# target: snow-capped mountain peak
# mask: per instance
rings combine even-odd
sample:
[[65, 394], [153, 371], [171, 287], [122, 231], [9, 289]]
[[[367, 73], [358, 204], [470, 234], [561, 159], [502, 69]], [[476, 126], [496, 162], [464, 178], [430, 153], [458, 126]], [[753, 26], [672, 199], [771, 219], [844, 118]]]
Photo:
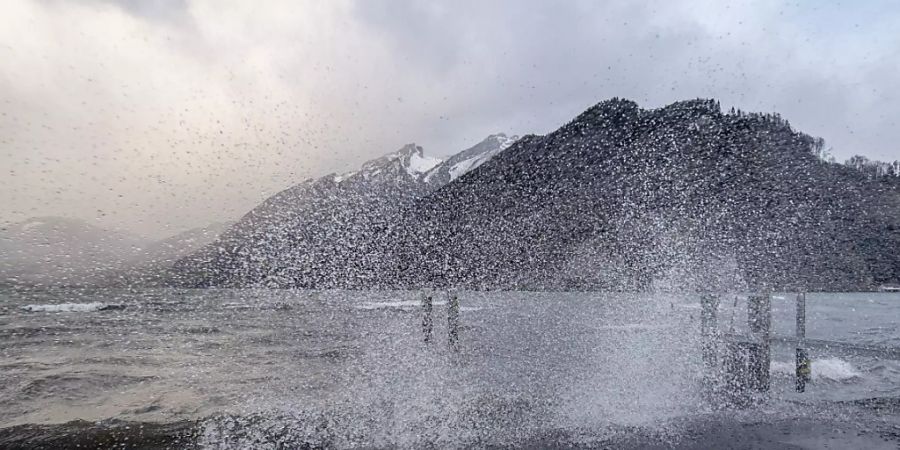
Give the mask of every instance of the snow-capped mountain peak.
[[394, 152], [364, 163], [359, 170], [329, 176], [332, 182], [340, 184], [347, 182], [393, 179], [402, 179], [425, 183], [434, 186], [439, 186], [454, 180], [465, 173], [475, 169], [517, 141], [517, 136], [510, 137], [502, 133], [489, 136], [473, 147], [451, 156], [445, 160], [425, 155], [422, 147], [412, 143], [406, 145]]
[[418, 182], [422, 175], [442, 163], [441, 159], [424, 155], [422, 147], [415, 144], [408, 144], [397, 151], [367, 162], [363, 164], [360, 170], [332, 176], [334, 182], [339, 183], [351, 179], [361, 179], [366, 180], [388, 176], [403, 177], [404, 173]]

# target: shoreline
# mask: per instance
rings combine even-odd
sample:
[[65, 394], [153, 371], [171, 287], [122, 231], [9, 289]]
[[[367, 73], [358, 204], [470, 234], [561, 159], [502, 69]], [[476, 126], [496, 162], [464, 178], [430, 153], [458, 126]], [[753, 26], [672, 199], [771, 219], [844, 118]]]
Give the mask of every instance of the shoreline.
[[[836, 420], [817, 420], [806, 417], [780, 418], [769, 420], [743, 420], [723, 414], [676, 421], [671, 428], [618, 427], [605, 430], [569, 429], [546, 430], [539, 434], [519, 437], [512, 441], [460, 440], [456, 445], [501, 448], [565, 449], [588, 448], [650, 449], [674, 449], [695, 450], [711, 448], [724, 449], [756, 448], [777, 449], [838, 448], [896, 449], [900, 442], [900, 425], [874, 420], [851, 424]], [[100, 422], [76, 421], [50, 425], [21, 425], [0, 429], [0, 449], [47, 449], [122, 448], [148, 450], [204, 448], [206, 444], [220, 448], [326, 448], [341, 448], [340, 430], [321, 430], [324, 436], [308, 439], [271, 429], [228, 427], [223, 440], [209, 440], [210, 436], [204, 436], [204, 421], [181, 421], [168, 423], [132, 422], [112, 419]], [[447, 442], [406, 442], [384, 443], [385, 448], [410, 446], [421, 447], [443, 447]]]

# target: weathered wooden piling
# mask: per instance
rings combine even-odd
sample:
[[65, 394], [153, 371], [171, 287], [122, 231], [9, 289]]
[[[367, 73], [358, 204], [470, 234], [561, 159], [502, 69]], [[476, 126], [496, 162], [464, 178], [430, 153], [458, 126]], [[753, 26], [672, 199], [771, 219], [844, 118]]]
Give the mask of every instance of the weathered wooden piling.
[[429, 292], [422, 292], [423, 319], [422, 326], [424, 338], [424, 342], [428, 343], [431, 341], [433, 332], [433, 295]]
[[797, 338], [801, 339], [805, 338], [806, 328], [806, 292], [801, 292], [797, 294], [796, 303], [796, 334]]
[[748, 326], [755, 341], [749, 349], [750, 353], [748, 360], [752, 378], [752, 388], [760, 392], [767, 392], [770, 387], [770, 368], [771, 364], [770, 355], [771, 315], [771, 294], [767, 292], [760, 295], [751, 295], [748, 299]]
[[720, 300], [718, 296], [710, 293], [701, 295], [701, 341], [702, 358], [708, 370], [712, 370], [717, 364], [716, 352], [717, 320], [718, 305]]
[[448, 292], [448, 341], [450, 350], [457, 353], [459, 350], [459, 314], [460, 310], [459, 303], [459, 297], [457, 291], [453, 290]]
[[748, 323], [751, 333], [760, 334], [768, 334], [771, 326], [771, 296], [767, 293], [757, 295], [751, 295], [748, 300]]
[[748, 407], [756, 403], [759, 398], [756, 394], [760, 391], [758, 372], [761, 364], [760, 355], [760, 346], [757, 342], [739, 341], [728, 342], [725, 348], [722, 377], [724, 399], [728, 405], [743, 408]]
[[796, 356], [796, 368], [795, 372], [796, 380], [796, 392], [805, 392], [806, 383], [809, 381], [811, 372], [811, 364], [807, 353], [804, 348], [804, 344], [806, 329], [806, 292], [801, 292], [797, 294], [796, 303], [796, 335], [797, 339]]
[[705, 336], [713, 334], [717, 326], [717, 313], [719, 302], [719, 296], [712, 294], [703, 294], [701, 297], [701, 334]]

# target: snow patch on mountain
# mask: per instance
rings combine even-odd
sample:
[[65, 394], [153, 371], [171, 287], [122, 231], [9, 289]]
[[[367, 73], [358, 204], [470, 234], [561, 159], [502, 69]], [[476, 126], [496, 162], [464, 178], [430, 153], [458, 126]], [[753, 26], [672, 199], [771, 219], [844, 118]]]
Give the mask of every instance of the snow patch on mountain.
[[422, 176], [441, 164], [444, 160], [424, 155], [422, 147], [415, 144], [407, 144], [399, 150], [363, 164], [360, 170], [330, 176], [335, 183], [340, 183], [346, 180], [355, 179], [371, 180], [401, 175], [404, 173], [415, 180], [420, 181]]
[[436, 187], [449, 182], [478, 167], [517, 141], [517, 136], [509, 137], [501, 133], [489, 136], [483, 141], [471, 148], [445, 159], [425, 155], [422, 147], [411, 143], [394, 152], [367, 162], [357, 171], [329, 175], [330, 180], [339, 184], [346, 182], [353, 183], [353, 180], [364, 180], [368, 182], [382, 181], [393, 177], [410, 178], [415, 182], [422, 182]]
[[353, 172], [349, 172], [342, 174], [333, 176], [333, 180], [335, 183], [339, 183], [351, 177], [357, 173], [357, 171], [351, 171]]
[[473, 166], [477, 167], [483, 160], [483, 155], [479, 155], [479, 156], [469, 159], [463, 161], [454, 165], [449, 169], [450, 173], [450, 177], [451, 181], [454, 180], [463, 174], [469, 171]]
[[499, 134], [489, 137], [496, 140], [499, 145], [495, 148], [486, 152], [477, 154], [471, 157], [458, 162], [449, 168], [450, 180], [452, 181], [466, 173], [476, 168], [513, 144], [519, 138], [516, 136], [508, 137], [504, 134]]

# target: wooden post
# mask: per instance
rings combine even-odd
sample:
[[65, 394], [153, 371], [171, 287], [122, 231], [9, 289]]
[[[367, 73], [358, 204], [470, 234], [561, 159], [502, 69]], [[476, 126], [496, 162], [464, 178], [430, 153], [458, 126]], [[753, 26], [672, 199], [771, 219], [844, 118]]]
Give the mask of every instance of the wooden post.
[[701, 298], [701, 334], [705, 336], [708, 335], [713, 334], [717, 326], [717, 311], [719, 303], [719, 299], [718, 296], [711, 294], [704, 294]]
[[751, 296], [748, 300], [748, 323], [751, 333], [755, 334], [756, 342], [750, 360], [751, 369], [755, 374], [755, 389], [761, 392], [768, 392], [770, 385], [770, 342], [771, 320], [771, 294], [767, 292], [761, 295]]
[[806, 293], [802, 292], [797, 294], [796, 303], [796, 335], [798, 344], [796, 350], [796, 368], [795, 372], [796, 380], [796, 392], [805, 392], [805, 385], [809, 380], [811, 369], [809, 357], [804, 348], [804, 344], [806, 329]]
[[459, 352], [459, 334], [458, 330], [459, 326], [459, 300], [457, 290], [450, 290], [448, 294], [448, 340], [451, 351], [455, 352]]
[[424, 342], [428, 343], [431, 341], [433, 329], [433, 300], [431, 292], [423, 291], [422, 296], [422, 302], [424, 315], [422, 325], [424, 337]]
[[701, 340], [702, 358], [708, 369], [713, 368], [716, 364], [716, 354], [715, 339], [717, 332], [717, 312], [720, 298], [713, 294], [703, 294], [701, 297]]
[[770, 329], [771, 321], [771, 302], [769, 293], [751, 296], [748, 301], [748, 324], [751, 332], [761, 334], [763, 333], [768, 334]]

